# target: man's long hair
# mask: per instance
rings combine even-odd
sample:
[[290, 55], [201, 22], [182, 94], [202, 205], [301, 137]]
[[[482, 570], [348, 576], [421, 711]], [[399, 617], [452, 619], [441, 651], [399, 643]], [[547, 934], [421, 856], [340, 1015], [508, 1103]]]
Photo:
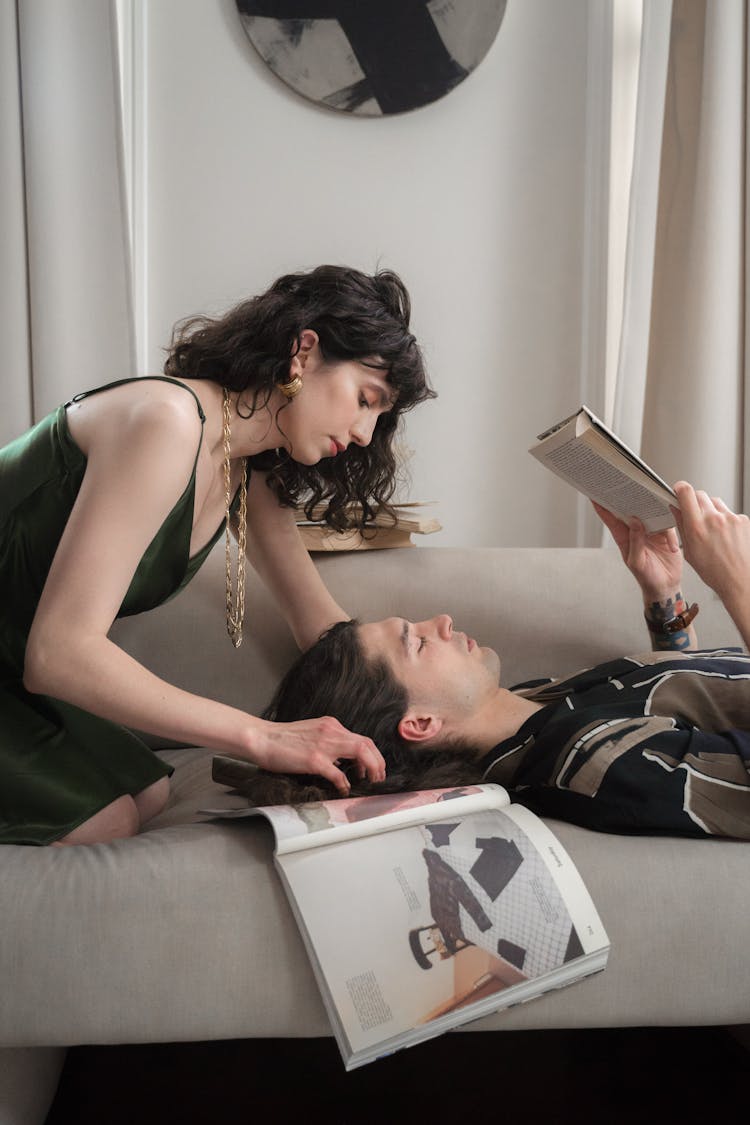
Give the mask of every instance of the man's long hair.
[[[354, 768], [342, 763], [351, 785], [351, 797], [476, 783], [481, 773], [470, 747], [454, 742], [425, 749], [401, 737], [398, 727], [408, 708], [408, 695], [385, 661], [368, 659], [361, 645], [355, 621], [343, 621], [328, 629], [311, 649], [301, 655], [282, 680], [262, 718], [285, 722], [330, 715], [351, 731], [372, 739], [386, 760], [387, 775], [385, 781], [376, 784], [358, 778]], [[341, 796], [327, 780], [307, 775], [285, 775], [262, 771], [235, 786], [256, 805], [291, 804], [330, 799]]]

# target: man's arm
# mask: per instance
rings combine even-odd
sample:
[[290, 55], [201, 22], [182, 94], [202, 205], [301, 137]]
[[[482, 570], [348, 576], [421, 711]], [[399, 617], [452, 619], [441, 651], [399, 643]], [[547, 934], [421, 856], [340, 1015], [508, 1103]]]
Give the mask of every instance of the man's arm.
[[621, 520], [595, 502], [595, 510], [612, 535], [626, 565], [638, 582], [643, 596], [645, 620], [648, 625], [652, 648], [658, 651], [676, 650], [681, 651], [696, 650], [697, 638], [691, 622], [694, 615], [682, 592], [683, 555], [674, 529], [648, 534], [640, 521], [634, 518], [627, 522]]
[[675, 489], [681, 510], [673, 509], [682, 540], [685, 557], [708, 586], [716, 591], [741, 634], [746, 648], [750, 651], [750, 520], [747, 515], [732, 512], [722, 500], [695, 489], [686, 482], [677, 482]]

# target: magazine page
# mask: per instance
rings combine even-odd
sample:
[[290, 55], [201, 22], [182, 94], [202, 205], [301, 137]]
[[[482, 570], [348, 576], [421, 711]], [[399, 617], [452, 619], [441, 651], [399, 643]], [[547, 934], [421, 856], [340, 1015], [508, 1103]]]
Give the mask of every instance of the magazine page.
[[278, 861], [311, 957], [345, 1063], [348, 1069], [604, 967], [609, 944], [601, 920], [570, 858], [552, 833], [534, 814], [517, 805], [423, 823], [381, 835], [351, 840], [346, 847], [293, 852]]
[[420, 823], [426, 818], [434, 821], [466, 814], [480, 808], [502, 807], [511, 803], [507, 791], [497, 784], [475, 784], [463, 786], [362, 797], [343, 798], [297, 805], [254, 807], [227, 810], [203, 809], [204, 813], [226, 819], [238, 819], [262, 814], [272, 823], [277, 842], [277, 854], [282, 855], [291, 851], [304, 850]]

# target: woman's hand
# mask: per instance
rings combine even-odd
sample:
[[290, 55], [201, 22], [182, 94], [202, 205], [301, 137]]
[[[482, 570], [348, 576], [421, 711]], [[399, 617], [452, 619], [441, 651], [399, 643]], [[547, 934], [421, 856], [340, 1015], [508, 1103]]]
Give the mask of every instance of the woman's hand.
[[368, 738], [350, 732], [333, 717], [326, 716], [288, 723], [265, 721], [254, 736], [251, 757], [262, 768], [276, 772], [307, 773], [323, 777], [330, 781], [342, 795], [349, 795], [350, 783], [338, 763], [343, 760], [356, 762], [358, 776], [376, 782], [385, 779], [385, 761], [373, 742]]
[[648, 604], [665, 602], [681, 590], [683, 557], [675, 529], [671, 528], [661, 532], [647, 533], [641, 521], [634, 517], [628, 522], [624, 522], [594, 501], [593, 505], [600, 518], [612, 535], [626, 565], [636, 579], [643, 592], [644, 601]]

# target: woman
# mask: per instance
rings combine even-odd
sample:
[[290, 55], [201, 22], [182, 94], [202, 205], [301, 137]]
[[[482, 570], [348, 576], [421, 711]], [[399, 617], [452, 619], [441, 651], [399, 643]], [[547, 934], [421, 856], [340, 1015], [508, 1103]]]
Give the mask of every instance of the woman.
[[264, 294], [241, 304], [219, 319], [193, 318], [176, 331], [162, 376], [125, 380], [78, 395], [0, 453], [0, 571], [3, 581], [0, 651], [0, 843], [91, 843], [133, 834], [165, 805], [170, 770], [125, 727], [223, 751], [269, 769], [320, 774], [345, 794], [350, 786], [337, 761], [350, 761], [358, 777], [383, 778], [384, 761], [371, 740], [350, 733], [332, 719], [275, 724], [178, 689], [152, 675], [107, 638], [113, 619], [158, 606], [186, 585], [230, 521], [238, 539], [238, 558], [231, 568], [227, 529], [227, 629], [236, 646], [244, 629], [244, 551], [280, 605], [300, 648], [308, 648], [325, 628], [348, 617], [327, 591], [297, 535], [292, 505], [327, 502], [326, 522], [337, 529], [347, 525], [347, 504], [359, 502], [364, 523], [391, 496], [395, 481], [393, 439], [401, 413], [431, 396], [418, 347], [409, 331], [410, 299], [398, 277], [387, 270], [373, 276], [325, 265], [307, 273], [283, 276]]

